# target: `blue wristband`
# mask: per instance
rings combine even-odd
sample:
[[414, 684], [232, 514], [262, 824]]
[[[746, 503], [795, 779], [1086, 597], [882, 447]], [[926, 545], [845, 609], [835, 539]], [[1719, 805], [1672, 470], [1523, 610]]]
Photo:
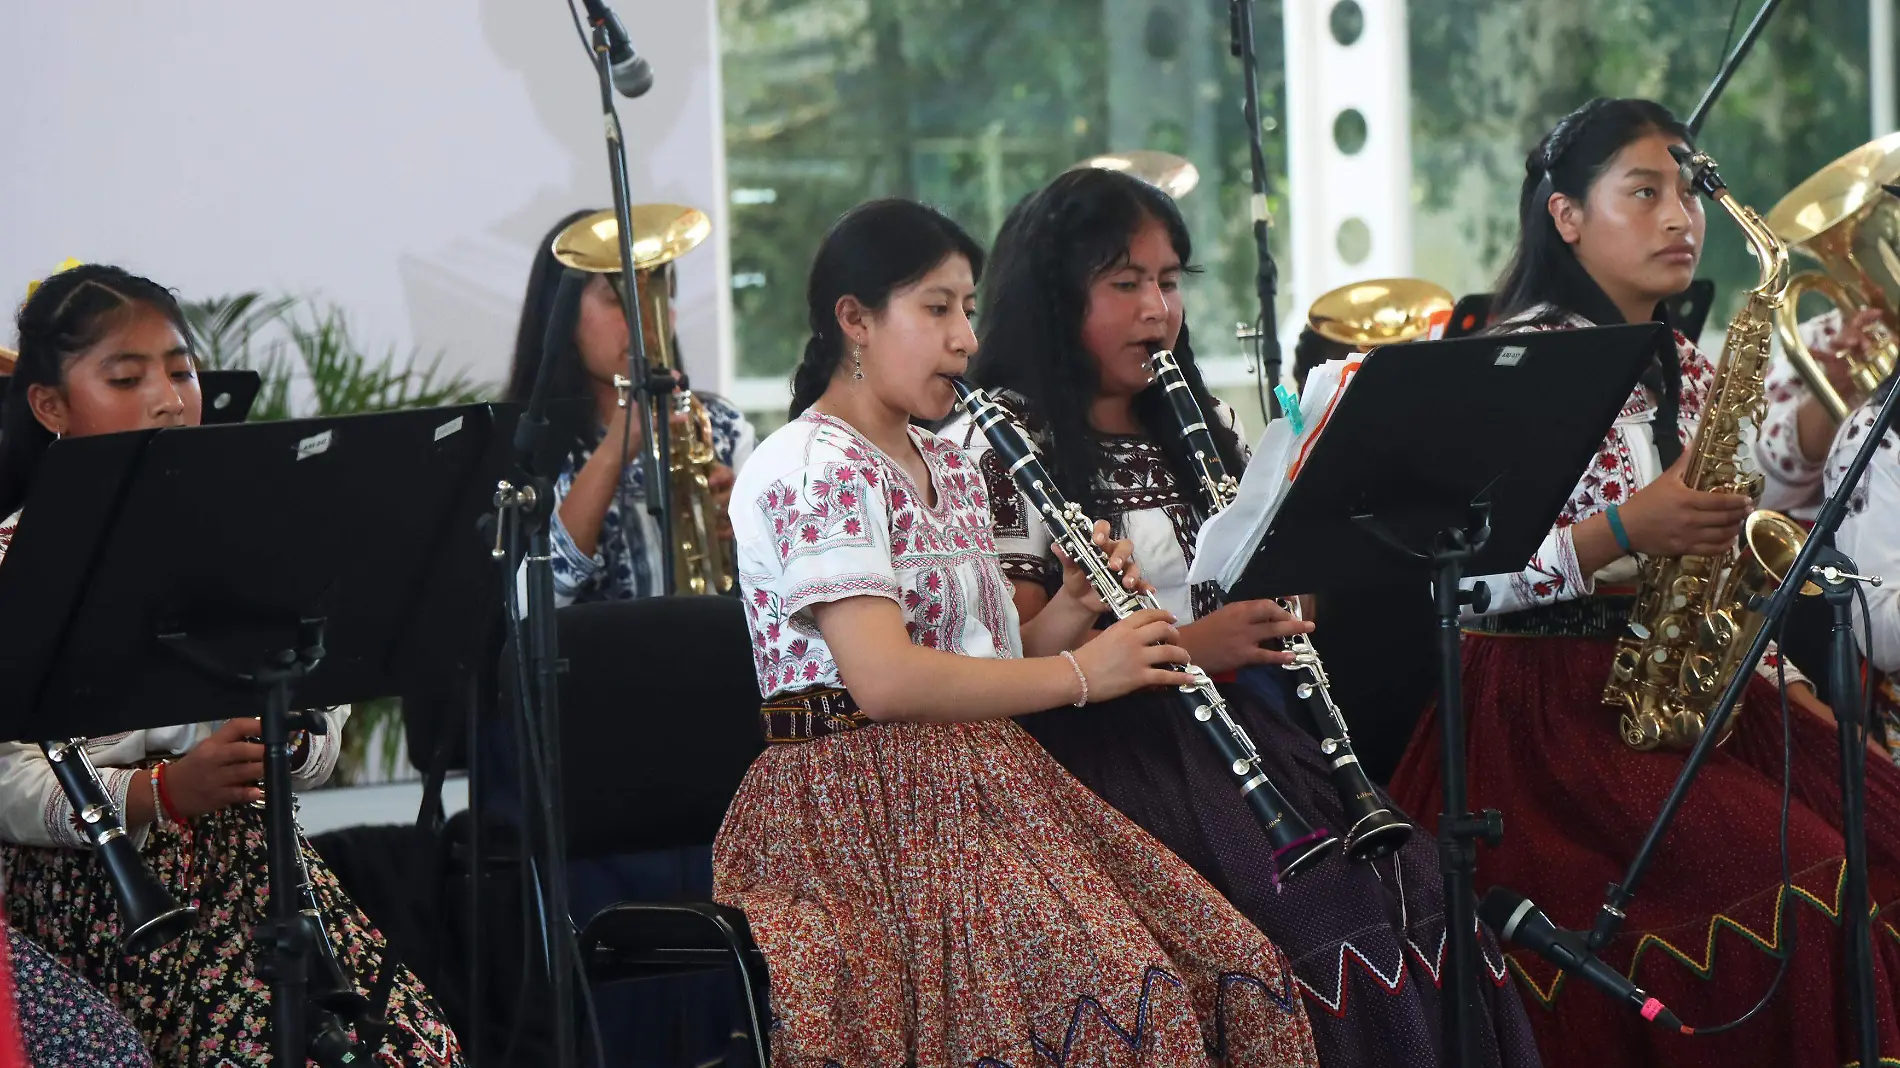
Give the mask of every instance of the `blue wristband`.
[[1617, 504], [1611, 504], [1606, 511], [1607, 520], [1614, 538], [1621, 551], [1626, 555], [1633, 555], [1634, 551], [1620, 517], [1619, 510]]

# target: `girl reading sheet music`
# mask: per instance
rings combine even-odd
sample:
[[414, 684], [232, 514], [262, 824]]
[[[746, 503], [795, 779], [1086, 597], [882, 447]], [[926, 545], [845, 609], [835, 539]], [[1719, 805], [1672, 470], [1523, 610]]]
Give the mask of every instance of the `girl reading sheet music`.
[[[5, 869], [5, 910], [9, 923], [101, 989], [137, 1027], [158, 1065], [263, 1065], [268, 1058], [269, 993], [255, 970], [260, 954], [250, 930], [265, 918], [268, 888], [261, 789], [263, 748], [255, 718], [136, 731], [90, 741], [86, 749], [145, 859], [173, 898], [199, 908], [199, 925], [165, 947], [139, 959], [126, 955], [110, 879], [75, 826], [73, 812], [37, 745], [0, 743], [0, 859]], [[0, 511], [12, 528], [31, 523], [21, 510], [48, 449], [60, 438], [198, 424], [202, 406], [190, 333], [175, 298], [164, 287], [115, 267], [86, 264], [57, 273], [36, 288], [18, 313], [20, 358], [5, 402], [4, 437], [0, 437]], [[388, 960], [384, 942], [308, 844], [302, 846], [323, 921], [345, 972], [388, 1025], [370, 1048], [377, 1062], [393, 1066], [460, 1065], [461, 1049], [429, 996], [410, 972]], [[323, 783], [334, 766], [347, 709], [326, 712], [327, 734], [299, 736], [292, 758], [294, 784], [304, 789]], [[152, 552], [216, 552], [218, 547], [157, 545]], [[0, 534], [0, 554], [12, 539]]]

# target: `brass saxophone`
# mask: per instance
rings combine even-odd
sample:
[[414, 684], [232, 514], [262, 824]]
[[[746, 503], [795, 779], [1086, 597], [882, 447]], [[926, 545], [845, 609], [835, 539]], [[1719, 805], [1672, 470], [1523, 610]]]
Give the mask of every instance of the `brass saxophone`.
[[[584, 216], [561, 231], [553, 241], [552, 254], [566, 267], [583, 272], [608, 274], [622, 299], [638, 301], [645, 349], [654, 365], [676, 372], [681, 370], [674, 345], [673, 298], [676, 281], [671, 262], [697, 246], [710, 234], [710, 220], [697, 209], [671, 204], [641, 204], [630, 208], [634, 265], [631, 292], [621, 263], [618, 222], [612, 209]], [[718, 461], [709, 417], [702, 402], [686, 388], [672, 392], [669, 411], [653, 411], [654, 421], [663, 421], [669, 444], [670, 531], [674, 564], [673, 588], [681, 595], [730, 594], [736, 586], [734, 550], [720, 532], [721, 511], [714, 503], [709, 482]], [[634, 383], [616, 374], [614, 381], [623, 409], [629, 402]]]
[[[1619, 640], [1603, 701], [1620, 709], [1619, 731], [1625, 743], [1638, 750], [1689, 748], [1700, 738], [1716, 700], [1737, 671], [1752, 669], [1740, 659], [1766, 621], [1753, 606], [1779, 585], [1806, 537], [1803, 529], [1775, 511], [1757, 510], [1745, 522], [1742, 553], [1733, 547], [1719, 556], [1648, 557], [1640, 562], [1640, 589], [1629, 622], [1630, 635]], [[1760, 281], [1729, 325], [1722, 357], [1698, 426], [1684, 480], [1692, 490], [1760, 496], [1762, 475], [1742, 469], [1741, 451], [1744, 426], [1759, 426], [1766, 409], [1763, 380], [1770, 363], [1770, 338], [1789, 283], [1787, 248], [1754, 210], [1732, 198], [1708, 155], [1672, 147], [1685, 177], [1698, 190], [1723, 207], [1741, 229], [1758, 263]]]

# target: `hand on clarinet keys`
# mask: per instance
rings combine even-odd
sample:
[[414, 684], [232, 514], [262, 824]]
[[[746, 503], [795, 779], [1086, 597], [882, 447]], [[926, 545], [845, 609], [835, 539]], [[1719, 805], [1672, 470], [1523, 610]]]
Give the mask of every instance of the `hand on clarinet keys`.
[[1314, 631], [1314, 624], [1296, 618], [1273, 599], [1231, 602], [1180, 630], [1182, 643], [1192, 655], [1195, 663], [1211, 675], [1217, 675], [1246, 666], [1260, 664], [1285, 665], [1292, 662], [1294, 654], [1278, 649], [1263, 648], [1262, 643]]
[[[1128, 539], [1112, 539], [1107, 521], [1098, 519], [1094, 525], [1092, 542], [1108, 561], [1110, 569], [1120, 575], [1123, 588], [1135, 593], [1152, 593], [1155, 589], [1143, 578], [1139, 565], [1134, 561], [1132, 542]], [[1072, 560], [1060, 545], [1055, 545], [1055, 552], [1063, 567], [1063, 581], [1061, 593], [1072, 598], [1093, 614], [1101, 614], [1109, 610], [1085, 571]]]
[[1168, 669], [1165, 665], [1187, 663], [1189, 654], [1178, 644], [1180, 635], [1174, 625], [1174, 616], [1165, 609], [1143, 609], [1116, 623], [1073, 653], [1077, 666], [1087, 680], [1087, 694], [1091, 702], [1123, 696], [1136, 690], [1157, 686], [1179, 686], [1183, 680], [1179, 673]]

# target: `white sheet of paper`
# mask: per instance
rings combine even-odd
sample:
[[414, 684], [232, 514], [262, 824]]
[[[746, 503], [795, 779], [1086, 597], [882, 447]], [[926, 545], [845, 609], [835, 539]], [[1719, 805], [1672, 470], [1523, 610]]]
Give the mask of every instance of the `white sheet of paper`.
[[1233, 504], [1203, 524], [1197, 536], [1195, 557], [1189, 573], [1189, 583], [1216, 581], [1226, 591], [1240, 579], [1254, 551], [1270, 527], [1292, 483], [1286, 476], [1292, 459], [1309, 435], [1317, 432], [1320, 418], [1332, 404], [1347, 366], [1363, 360], [1363, 354], [1353, 354], [1344, 359], [1328, 362], [1310, 371], [1299, 405], [1304, 431], [1297, 436], [1292, 430], [1292, 420], [1283, 417], [1270, 422], [1256, 445]]

